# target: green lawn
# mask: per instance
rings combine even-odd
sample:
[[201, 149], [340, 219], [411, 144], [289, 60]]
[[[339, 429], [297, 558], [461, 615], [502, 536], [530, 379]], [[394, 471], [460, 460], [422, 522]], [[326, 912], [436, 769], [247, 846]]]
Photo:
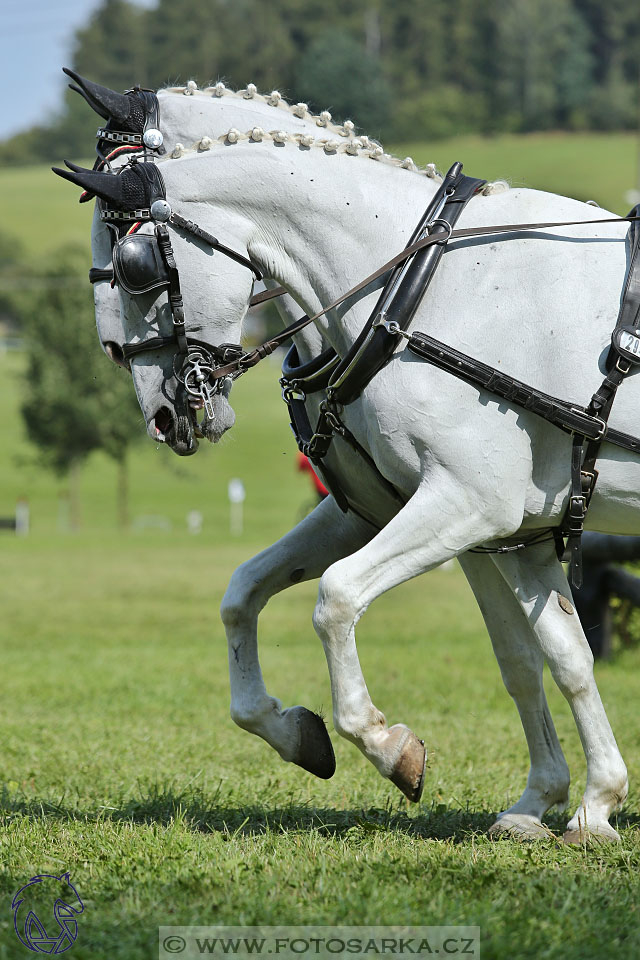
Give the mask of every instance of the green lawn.
[[[339, 769], [328, 784], [283, 763], [264, 743], [235, 728], [229, 719], [225, 640], [216, 611], [232, 568], [290, 526], [307, 495], [305, 482], [293, 469], [293, 450], [273, 369], [259, 368], [235, 388], [238, 423], [227, 443], [180, 462], [149, 442], [136, 450], [130, 475], [135, 514], [162, 514], [173, 519], [172, 531], [148, 529], [121, 535], [114, 530], [113, 475], [107, 462], [95, 456], [86, 467], [83, 482], [85, 529], [78, 535], [57, 533], [56, 484], [26, 458], [17, 415], [20, 355], [0, 358], [1, 440], [6, 453], [1, 499], [7, 512], [17, 490], [31, 497], [34, 533], [23, 541], [5, 533], [1, 550], [3, 681], [0, 715], [3, 749], [2, 899], [5, 904], [33, 873], [69, 871], [87, 905], [73, 957], [135, 960], [155, 956], [158, 926], [175, 923], [480, 924], [484, 958], [633, 958], [640, 948], [640, 844], [637, 784], [640, 777], [640, 713], [636, 708], [640, 650], [627, 651], [614, 663], [598, 665], [600, 687], [631, 772], [632, 794], [617, 822], [623, 838], [619, 847], [571, 850], [552, 840], [534, 845], [488, 841], [484, 834], [495, 812], [512, 802], [524, 787], [528, 756], [514, 707], [505, 693], [475, 604], [459, 571], [436, 571], [379, 599], [358, 627], [361, 657], [374, 699], [392, 722], [403, 720], [426, 739], [429, 755], [426, 792], [421, 806], [412, 808], [355, 750], [332, 733]], [[262, 618], [261, 650], [268, 687], [288, 704], [300, 702], [331, 716], [329, 685], [323, 655], [310, 623], [316, 585], [299, 585], [273, 601]], [[585, 775], [582, 753], [568, 708], [551, 683], [552, 711], [573, 773], [572, 804], [577, 805]], [[246, 533], [234, 541], [227, 536], [225, 482], [237, 474], [247, 485]], [[8, 908], [0, 916], [0, 957], [22, 957]], [[183, 514], [195, 505], [206, 515], [202, 536], [187, 535]], [[550, 817], [551, 829], [561, 834], [563, 818]]]
[[513, 186], [522, 186], [561, 194], [582, 200], [594, 200], [602, 207], [620, 214], [627, 214], [630, 204], [626, 198], [627, 190], [638, 186], [638, 138], [632, 134], [583, 134], [544, 133], [523, 135], [499, 135], [493, 138], [484, 138], [470, 135], [436, 143], [431, 147], [421, 143], [396, 146], [393, 151], [400, 156], [410, 155], [418, 163], [436, 162], [440, 169], [445, 170], [456, 160], [462, 161], [467, 174], [488, 179], [505, 179]]

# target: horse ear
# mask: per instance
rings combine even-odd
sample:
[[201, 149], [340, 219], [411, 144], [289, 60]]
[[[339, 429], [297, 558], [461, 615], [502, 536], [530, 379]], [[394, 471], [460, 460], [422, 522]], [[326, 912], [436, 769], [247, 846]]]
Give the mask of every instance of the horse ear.
[[65, 170], [53, 167], [53, 172], [59, 176], [81, 187], [92, 194], [112, 203], [116, 208], [123, 203], [124, 176], [115, 176], [110, 173], [96, 172], [91, 170], [87, 170], [65, 161], [70, 170]]
[[129, 118], [131, 106], [130, 98], [86, 79], [81, 76], [71, 69], [64, 67], [63, 72], [76, 82], [69, 84], [70, 89], [81, 94], [90, 106], [102, 117], [107, 121], [113, 119], [123, 123]]

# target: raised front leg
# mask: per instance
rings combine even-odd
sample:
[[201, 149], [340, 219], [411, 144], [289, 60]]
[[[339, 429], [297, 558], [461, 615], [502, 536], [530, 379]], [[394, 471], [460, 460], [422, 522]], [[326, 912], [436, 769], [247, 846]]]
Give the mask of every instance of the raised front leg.
[[525, 790], [517, 802], [501, 814], [490, 830], [492, 836], [509, 835], [529, 838], [548, 837], [548, 831], [541, 822], [542, 816], [554, 805], [564, 807], [568, 804], [569, 772], [550, 714], [543, 686], [543, 657], [528, 619], [489, 555], [468, 553], [458, 558], [477, 600], [489, 633], [505, 686], [517, 706], [527, 742], [531, 764]]
[[538, 545], [525, 551], [497, 556], [494, 561], [526, 615], [555, 681], [568, 701], [575, 719], [587, 762], [587, 783], [581, 803], [568, 825], [565, 839], [569, 842], [578, 842], [590, 834], [617, 840], [619, 836], [607, 820], [626, 798], [628, 787], [626, 770], [602, 704], [593, 675], [593, 656], [584, 635], [578, 616], [574, 613], [568, 599], [571, 595], [563, 569], [551, 545]]
[[[407, 504], [378, 535], [355, 553], [333, 564], [322, 577], [313, 623], [324, 645], [331, 679], [335, 729], [342, 735], [354, 743], [385, 777], [389, 778], [412, 800], [417, 801], [422, 791], [425, 755], [423, 746], [407, 726], [398, 723], [388, 729], [384, 715], [372, 702], [360, 667], [355, 638], [355, 625], [372, 601], [387, 590], [442, 563], [476, 543], [497, 536], [497, 526], [472, 512], [464, 490], [450, 482], [441, 486], [434, 482], [419, 489]], [[438, 488], [447, 490], [446, 499], [438, 493]]]
[[221, 613], [228, 640], [232, 718], [241, 727], [261, 737], [275, 749], [285, 761], [293, 762], [322, 778], [330, 778], [336, 769], [332, 746], [323, 719], [300, 705], [283, 710], [281, 702], [267, 693], [259, 663], [257, 637], [258, 614], [273, 595], [299, 582], [319, 577], [330, 564], [358, 548], [374, 535], [375, 529], [353, 514], [342, 514], [332, 497], [328, 497], [305, 519], [275, 544], [240, 566], [234, 573], [222, 602]]

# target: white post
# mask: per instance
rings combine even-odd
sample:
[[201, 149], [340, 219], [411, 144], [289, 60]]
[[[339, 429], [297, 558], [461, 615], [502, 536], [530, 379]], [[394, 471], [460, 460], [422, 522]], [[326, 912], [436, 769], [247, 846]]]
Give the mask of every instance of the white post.
[[26, 536], [29, 532], [29, 523], [30, 517], [28, 500], [21, 498], [16, 502], [15, 519], [15, 527], [16, 535], [21, 536]]
[[230, 531], [233, 536], [241, 536], [243, 532], [243, 504], [246, 497], [246, 494], [243, 482], [239, 478], [234, 478], [229, 481], [228, 488], [228, 497], [230, 505]]
[[193, 509], [189, 512], [186, 519], [188, 532], [193, 535], [197, 535], [202, 532], [203, 522], [203, 514], [198, 510]]

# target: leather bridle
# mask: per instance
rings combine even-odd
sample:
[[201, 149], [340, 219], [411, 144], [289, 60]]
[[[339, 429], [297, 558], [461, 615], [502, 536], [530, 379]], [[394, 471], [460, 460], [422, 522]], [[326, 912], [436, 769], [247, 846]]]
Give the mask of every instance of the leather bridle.
[[[102, 221], [115, 228], [111, 270], [91, 270], [89, 278], [93, 282], [109, 279], [133, 295], [157, 288], [166, 288], [172, 323], [172, 334], [122, 344], [122, 354], [127, 363], [140, 354], [168, 347], [175, 349], [174, 372], [191, 398], [201, 401], [209, 419], [214, 419], [213, 396], [223, 389], [223, 380], [215, 375], [218, 368], [240, 358], [245, 352], [240, 344], [222, 344], [213, 346], [190, 335], [187, 330], [179, 272], [171, 241], [169, 226], [186, 233], [251, 271], [257, 281], [262, 279], [262, 274], [249, 258], [227, 246], [197, 224], [173, 212], [167, 200], [164, 180], [158, 167], [154, 163], [139, 162], [134, 159], [118, 170], [117, 176], [126, 176], [128, 171], [140, 178], [147, 205], [128, 210], [116, 209], [99, 200], [99, 214]], [[133, 224], [136, 231], [147, 222], [154, 223], [153, 235], [136, 233], [125, 229]], [[153, 269], [140, 277], [150, 260]]]

